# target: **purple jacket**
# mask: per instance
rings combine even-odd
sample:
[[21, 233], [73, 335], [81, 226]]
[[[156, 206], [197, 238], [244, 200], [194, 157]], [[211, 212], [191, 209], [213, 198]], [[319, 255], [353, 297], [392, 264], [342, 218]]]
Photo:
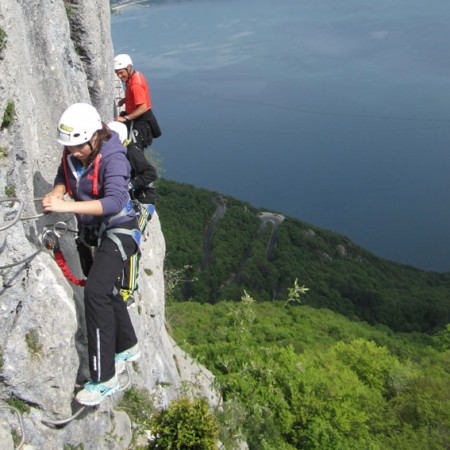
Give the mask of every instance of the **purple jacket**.
[[[113, 132], [110, 140], [104, 143], [100, 152], [101, 156], [98, 165], [97, 178], [95, 174], [95, 161], [93, 161], [83, 173], [79, 174], [80, 163], [67, 151], [66, 164], [62, 161], [58, 169], [54, 184], [65, 184], [67, 190], [71, 192], [74, 199], [78, 201], [99, 200], [103, 208], [103, 216], [77, 215], [78, 221], [84, 225], [98, 225], [102, 222], [106, 223], [108, 228], [122, 224], [135, 218], [136, 214], [132, 206], [128, 191], [131, 169], [126, 154], [126, 148], [122, 146], [117, 133]], [[123, 210], [125, 214], [110, 221], [111, 217], [121, 212]], [[97, 187], [98, 195], [94, 194], [95, 177], [97, 180]]]

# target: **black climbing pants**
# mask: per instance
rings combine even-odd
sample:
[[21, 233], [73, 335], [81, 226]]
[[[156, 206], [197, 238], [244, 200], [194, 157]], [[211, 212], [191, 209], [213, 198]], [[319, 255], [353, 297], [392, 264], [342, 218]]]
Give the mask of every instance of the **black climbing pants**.
[[161, 130], [152, 109], [150, 109], [140, 116], [131, 121], [127, 123], [128, 130], [130, 135], [130, 128], [132, 128], [133, 136], [130, 136], [130, 139], [137, 144], [141, 151], [144, 151], [145, 148], [151, 146], [153, 139], [161, 136]]
[[[110, 238], [105, 237], [96, 252], [85, 287], [85, 312], [88, 341], [89, 365], [92, 381], [107, 381], [115, 375], [115, 365], [114, 360], [115, 354], [123, 351], [133, 346], [138, 342], [125, 302], [119, 292], [114, 295], [114, 288], [124, 266], [128, 261], [124, 262], [117, 246]], [[137, 244], [131, 236], [121, 234], [120, 237], [125, 253], [129, 257], [137, 251]]]
[[142, 152], [144, 149], [152, 144], [153, 138], [151, 127], [149, 121], [144, 119], [139, 118], [132, 121], [132, 131], [133, 135], [132, 140], [139, 147]]

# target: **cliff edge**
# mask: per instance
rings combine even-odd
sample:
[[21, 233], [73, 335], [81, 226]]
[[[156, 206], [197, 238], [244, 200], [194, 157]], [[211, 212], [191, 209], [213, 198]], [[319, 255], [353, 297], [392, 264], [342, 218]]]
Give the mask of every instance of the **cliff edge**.
[[[48, 426], [48, 422], [58, 422], [73, 415], [79, 407], [72, 401], [78, 384], [88, 375], [82, 288], [69, 283], [43, 244], [45, 233], [57, 231], [62, 250], [73, 273], [82, 277], [74, 243], [74, 219], [69, 215], [58, 214], [42, 215], [39, 200], [51, 187], [61, 156], [61, 148], [55, 143], [56, 123], [63, 110], [73, 102], [88, 102], [96, 106], [105, 122], [112, 120], [114, 91], [113, 52], [110, 29], [110, 8], [108, 0], [61, 0], [19, 1], [7, 0], [0, 3], [0, 206], [0, 438], [3, 448], [53, 449], [70, 448], [99, 449], [126, 449], [131, 441], [131, 423], [125, 413], [116, 411], [115, 407], [123, 393], [107, 399], [97, 408], [87, 408], [72, 421], [60, 426]], [[207, 397], [211, 405], [218, 405], [219, 399], [211, 387], [212, 375], [205, 369], [196, 365], [176, 345], [166, 331], [164, 316], [164, 285], [163, 270], [165, 243], [156, 212], [145, 232], [139, 278], [139, 290], [135, 308], [130, 310], [141, 345], [142, 356], [122, 381], [149, 391], [158, 406], [165, 406], [182, 391]], [[26, 405], [28, 412], [20, 414], [14, 404]]]

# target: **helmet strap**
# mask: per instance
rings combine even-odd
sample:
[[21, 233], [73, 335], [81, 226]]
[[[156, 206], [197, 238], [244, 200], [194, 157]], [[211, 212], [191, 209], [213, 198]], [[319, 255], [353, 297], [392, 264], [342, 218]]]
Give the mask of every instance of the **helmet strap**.
[[127, 71], [128, 77], [127, 81], [129, 81], [134, 72], [131, 65], [127, 66]]

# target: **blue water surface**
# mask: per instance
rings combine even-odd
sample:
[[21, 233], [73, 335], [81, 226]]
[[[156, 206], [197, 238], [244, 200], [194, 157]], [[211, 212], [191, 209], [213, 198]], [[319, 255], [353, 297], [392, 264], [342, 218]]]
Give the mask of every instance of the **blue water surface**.
[[164, 135], [152, 144], [163, 158], [164, 177], [228, 194], [257, 206], [274, 210], [343, 234], [379, 256], [429, 270], [450, 271], [450, 34], [448, 30], [450, 2], [442, 0], [341, 0], [186, 0], [150, 2], [121, 8], [112, 14], [112, 30], [115, 53], [130, 53], [136, 69], [143, 72], [150, 84], [153, 106]]

